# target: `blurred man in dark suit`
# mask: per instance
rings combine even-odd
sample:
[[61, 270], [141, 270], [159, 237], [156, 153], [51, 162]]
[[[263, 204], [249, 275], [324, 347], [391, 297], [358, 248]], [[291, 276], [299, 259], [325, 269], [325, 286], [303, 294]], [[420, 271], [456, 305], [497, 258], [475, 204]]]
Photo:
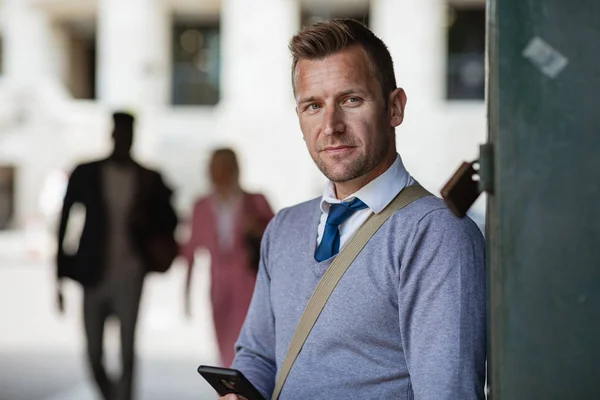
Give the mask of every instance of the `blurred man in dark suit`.
[[[134, 346], [135, 330], [145, 273], [152, 271], [166, 272], [177, 253], [177, 245], [174, 239], [177, 217], [171, 205], [171, 190], [164, 184], [160, 173], [145, 168], [134, 161], [131, 155], [134, 130], [134, 117], [126, 113], [118, 112], [113, 114], [114, 127], [112, 136], [114, 143], [113, 151], [109, 158], [77, 166], [71, 175], [64, 201], [58, 236], [57, 269], [59, 302], [62, 310], [62, 280], [69, 277], [83, 285], [84, 297], [84, 321], [89, 362], [96, 382], [105, 400], [130, 400], [132, 396], [135, 351]], [[105, 322], [109, 316], [114, 316], [120, 321], [122, 361], [122, 376], [115, 382], [108, 376], [103, 364], [103, 338]], [[85, 207], [85, 222], [76, 254], [67, 254], [63, 246], [70, 210], [75, 203]]]

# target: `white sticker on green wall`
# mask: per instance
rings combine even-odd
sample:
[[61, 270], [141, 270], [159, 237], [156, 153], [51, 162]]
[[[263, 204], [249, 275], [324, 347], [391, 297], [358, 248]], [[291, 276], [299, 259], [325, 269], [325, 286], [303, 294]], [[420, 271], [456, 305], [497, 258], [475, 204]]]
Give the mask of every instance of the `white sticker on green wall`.
[[562, 72], [569, 62], [565, 56], [542, 39], [538, 37], [534, 37], [529, 43], [522, 53], [523, 57], [528, 59], [543, 73], [547, 76], [554, 79]]

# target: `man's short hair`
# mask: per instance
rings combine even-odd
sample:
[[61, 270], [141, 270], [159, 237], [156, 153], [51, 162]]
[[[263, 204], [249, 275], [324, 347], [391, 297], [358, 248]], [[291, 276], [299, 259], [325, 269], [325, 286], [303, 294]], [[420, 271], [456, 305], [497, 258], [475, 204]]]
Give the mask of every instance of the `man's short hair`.
[[131, 114], [126, 112], [118, 111], [119, 112], [114, 112], [112, 116], [113, 118], [113, 122], [115, 127], [122, 128], [133, 128], [134, 123], [135, 121], [135, 117]]
[[382, 40], [378, 37], [362, 23], [352, 19], [334, 19], [303, 27], [291, 40], [289, 46], [293, 58], [292, 71], [292, 83], [295, 89], [296, 67], [299, 59], [307, 59], [311, 60], [320, 59], [339, 52], [353, 45], [360, 45], [366, 52], [371, 68], [379, 81], [384, 99], [387, 104], [388, 95], [397, 88], [391, 55]]

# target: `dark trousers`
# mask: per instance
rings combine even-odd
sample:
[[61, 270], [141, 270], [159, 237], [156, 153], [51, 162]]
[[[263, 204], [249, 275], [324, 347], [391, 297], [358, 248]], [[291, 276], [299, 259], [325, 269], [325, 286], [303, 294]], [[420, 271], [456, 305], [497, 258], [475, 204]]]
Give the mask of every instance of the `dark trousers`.
[[[137, 319], [143, 284], [143, 275], [131, 276], [124, 279], [106, 281], [95, 287], [84, 289], [84, 305], [83, 309], [88, 359], [92, 373], [104, 400], [131, 400], [133, 396], [133, 385], [135, 354], [135, 335]], [[121, 353], [122, 373], [120, 379], [113, 381], [106, 372], [103, 359], [103, 346], [105, 322], [110, 315], [117, 318], [120, 324]]]

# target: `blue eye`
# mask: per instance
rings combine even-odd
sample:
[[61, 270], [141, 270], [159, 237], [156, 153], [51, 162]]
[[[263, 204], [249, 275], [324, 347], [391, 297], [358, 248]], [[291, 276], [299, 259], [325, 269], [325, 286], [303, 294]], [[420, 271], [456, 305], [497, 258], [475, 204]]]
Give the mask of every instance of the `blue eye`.
[[346, 104], [355, 105], [359, 105], [362, 103], [362, 99], [358, 97], [348, 97], [345, 101]]

